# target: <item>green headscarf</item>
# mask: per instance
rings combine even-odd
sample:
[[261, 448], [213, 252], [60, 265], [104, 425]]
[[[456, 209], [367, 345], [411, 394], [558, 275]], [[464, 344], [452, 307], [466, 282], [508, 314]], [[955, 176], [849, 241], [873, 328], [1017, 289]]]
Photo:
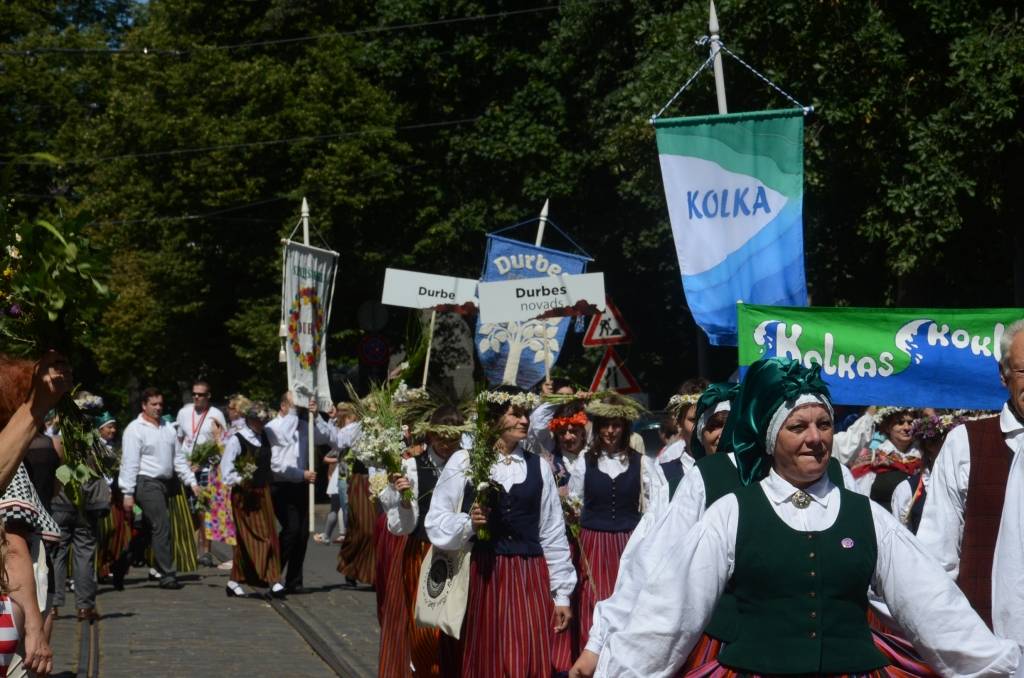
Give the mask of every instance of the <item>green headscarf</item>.
[[94, 418], [94, 427], [97, 429], [101, 428], [105, 425], [112, 422], [116, 422], [115, 418], [109, 411], [105, 411], [101, 413], [101, 414]]
[[802, 396], [810, 396], [804, 400], [819, 402], [832, 412], [828, 387], [820, 377], [820, 365], [806, 368], [797, 361], [785, 358], [768, 358], [751, 364], [743, 379], [740, 392], [734, 401], [723, 439], [729, 434], [731, 449], [735, 453], [741, 481], [746, 486], [765, 478], [771, 467], [770, 456], [774, 450], [768, 450], [768, 439], [776, 415], [787, 414], [795, 408]]
[[[739, 393], [740, 385], [726, 382], [711, 383], [701, 395], [696, 404], [695, 417], [697, 422], [689, 442], [689, 452], [694, 459], [700, 459], [706, 456], [707, 454], [702, 442], [702, 434], [703, 430], [702, 417], [711, 418], [719, 404], [732, 402]], [[720, 440], [719, 451], [724, 451], [723, 446], [726, 440], [724, 429]]]

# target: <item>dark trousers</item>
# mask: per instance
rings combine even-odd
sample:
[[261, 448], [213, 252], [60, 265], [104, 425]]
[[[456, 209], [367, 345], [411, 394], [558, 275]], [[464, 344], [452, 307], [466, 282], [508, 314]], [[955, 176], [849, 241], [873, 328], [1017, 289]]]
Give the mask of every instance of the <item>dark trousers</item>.
[[307, 546], [309, 529], [308, 504], [308, 487], [307, 483], [274, 482], [271, 486], [271, 495], [275, 516], [281, 527], [279, 537], [282, 570], [287, 569], [284, 585], [288, 588], [302, 587], [303, 578], [303, 565]]
[[61, 539], [53, 553], [54, 583], [54, 592], [53, 605], [58, 608], [64, 604], [69, 552], [72, 551], [76, 604], [77, 609], [94, 608], [97, 586], [95, 567], [95, 560], [100, 512], [95, 511], [77, 512], [54, 511], [53, 517], [61, 528]]
[[164, 576], [176, 577], [176, 571], [174, 566], [171, 537], [171, 527], [169, 509], [169, 498], [172, 493], [171, 481], [151, 478], [139, 475], [137, 479], [135, 498], [151, 528], [151, 545], [157, 570]]

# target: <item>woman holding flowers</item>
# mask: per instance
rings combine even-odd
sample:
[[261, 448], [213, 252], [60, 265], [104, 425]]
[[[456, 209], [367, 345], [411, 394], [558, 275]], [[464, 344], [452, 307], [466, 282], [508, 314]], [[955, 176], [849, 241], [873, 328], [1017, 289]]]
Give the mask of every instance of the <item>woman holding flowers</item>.
[[269, 410], [261, 402], [250, 403], [244, 414], [245, 426], [226, 441], [220, 464], [220, 474], [225, 484], [231, 488], [231, 503], [237, 534], [232, 563], [231, 575], [225, 589], [228, 596], [247, 596], [241, 584], [269, 588], [281, 578], [280, 551], [269, 484], [271, 479], [271, 446], [263, 427], [270, 418]]
[[389, 487], [379, 495], [387, 517], [387, 529], [394, 535], [409, 535], [401, 554], [392, 560], [388, 580], [378, 674], [382, 677], [409, 677], [414, 670], [416, 676], [447, 676], [453, 673], [440, 652], [440, 635], [437, 629], [419, 626], [415, 622], [415, 605], [421, 564], [430, 547], [424, 524], [438, 480], [448, 460], [461, 446], [461, 436], [469, 430], [463, 416], [455, 406], [443, 405], [435, 409], [428, 420], [416, 426], [416, 435], [425, 436], [427, 445], [420, 454], [403, 459], [401, 474], [392, 474]]
[[537, 397], [513, 386], [502, 386], [478, 395], [477, 429], [472, 451], [459, 450], [451, 457], [440, 477], [425, 522], [427, 534], [434, 546], [448, 550], [472, 549], [466, 621], [462, 632], [461, 675], [468, 678], [488, 676], [547, 677], [551, 672], [551, 628], [564, 632], [571, 617], [569, 598], [577, 580], [571, 563], [557, 488], [550, 468], [539, 456], [526, 452], [521, 445], [527, 434], [528, 414], [537, 403]]
[[668, 504], [668, 486], [660, 467], [653, 459], [641, 454], [629, 446], [630, 425], [640, 415], [640, 407], [635, 401], [614, 393], [590, 401], [585, 410], [592, 422], [591, 442], [587, 451], [578, 458], [572, 470], [570, 493], [582, 502], [579, 539], [581, 570], [579, 597], [580, 647], [586, 646], [595, 605], [612, 594], [619, 568], [619, 561], [631, 535], [644, 514], [658, 515]]

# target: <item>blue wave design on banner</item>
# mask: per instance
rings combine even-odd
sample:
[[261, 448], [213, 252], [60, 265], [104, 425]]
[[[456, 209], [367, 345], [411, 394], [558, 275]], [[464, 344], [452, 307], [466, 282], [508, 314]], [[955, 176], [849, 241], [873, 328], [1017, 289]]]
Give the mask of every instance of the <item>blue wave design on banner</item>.
[[[569, 327], [570, 318], [523, 322], [482, 324], [478, 318], [475, 344], [479, 359], [489, 385], [505, 383], [507, 376], [511, 378], [509, 361], [510, 357], [519, 362], [514, 376], [515, 383], [522, 388], [530, 389], [545, 377], [544, 351], [548, 353], [548, 363], [552, 365], [556, 362]], [[561, 273], [576, 274], [585, 272], [589, 258], [524, 242], [489, 234], [481, 282], [540, 277], [552, 274], [552, 265]]]
[[714, 267], [699, 274], [682, 276], [682, 282], [689, 307], [697, 323], [705, 330], [712, 345], [737, 346], [737, 329], [736, 302], [741, 300], [745, 303], [784, 306], [807, 306], [803, 250], [802, 217], [802, 199], [789, 201], [777, 216], [742, 246]]

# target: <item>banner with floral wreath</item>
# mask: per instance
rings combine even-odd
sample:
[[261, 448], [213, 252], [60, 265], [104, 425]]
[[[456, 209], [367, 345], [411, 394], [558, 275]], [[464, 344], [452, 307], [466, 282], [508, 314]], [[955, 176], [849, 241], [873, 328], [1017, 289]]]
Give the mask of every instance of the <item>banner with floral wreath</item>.
[[322, 408], [328, 408], [333, 402], [330, 391], [326, 360], [326, 338], [333, 296], [338, 253], [286, 240], [283, 258], [281, 324], [289, 387], [297, 403], [305, 403], [315, 393]]

